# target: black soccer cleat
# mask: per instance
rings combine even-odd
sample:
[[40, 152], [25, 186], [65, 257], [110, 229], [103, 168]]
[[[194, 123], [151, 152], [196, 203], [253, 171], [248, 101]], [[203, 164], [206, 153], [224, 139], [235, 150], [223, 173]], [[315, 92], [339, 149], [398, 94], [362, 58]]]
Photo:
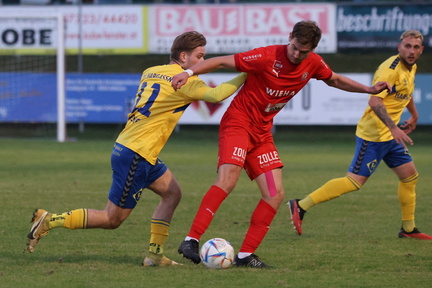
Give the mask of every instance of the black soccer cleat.
[[200, 264], [201, 260], [198, 250], [199, 252], [199, 245], [198, 241], [192, 239], [190, 240], [186, 240], [181, 243], [178, 249], [178, 253], [183, 255], [184, 258], [188, 259], [195, 264]]
[[262, 268], [273, 268], [261, 261], [257, 255], [253, 254], [251, 254], [251, 255], [244, 258], [240, 259], [237, 255], [235, 256], [234, 265], [238, 267], [243, 267]]

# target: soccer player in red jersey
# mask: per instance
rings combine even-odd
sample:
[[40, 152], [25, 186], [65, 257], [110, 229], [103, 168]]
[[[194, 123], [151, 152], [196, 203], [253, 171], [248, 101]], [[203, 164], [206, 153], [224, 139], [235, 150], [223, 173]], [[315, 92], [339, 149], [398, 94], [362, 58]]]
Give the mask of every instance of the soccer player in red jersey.
[[238, 254], [235, 258], [235, 265], [262, 268], [269, 267], [254, 253], [264, 238], [277, 211], [284, 198], [284, 190], [282, 182], [282, 170], [283, 164], [276, 149], [271, 131], [274, 117], [308, 82], [312, 78], [322, 80], [329, 85], [346, 91], [375, 94], [391, 87], [385, 82], [379, 82], [370, 87], [333, 72], [320, 56], [313, 52], [321, 39], [321, 30], [314, 21], [302, 21], [295, 24], [289, 36], [289, 44], [257, 48], [247, 52], [207, 59], [174, 76], [172, 80], [173, 89], [179, 89], [190, 76], [210, 72], [219, 68], [227, 68], [249, 73], [246, 82], [232, 102], [222, 118], [219, 131], [218, 174], [216, 181], [204, 196], [185, 241], [181, 243], [178, 250], [185, 257], [197, 264], [200, 262], [199, 251], [199, 240], [210, 224], [218, 208], [235, 186], [243, 167], [251, 180], [255, 180], [262, 196], [251, 217], [250, 225]]

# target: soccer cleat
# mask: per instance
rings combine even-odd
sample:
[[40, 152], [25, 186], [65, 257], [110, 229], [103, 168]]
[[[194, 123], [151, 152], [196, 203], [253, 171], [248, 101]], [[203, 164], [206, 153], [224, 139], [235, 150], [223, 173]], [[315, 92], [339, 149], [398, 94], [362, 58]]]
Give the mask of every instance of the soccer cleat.
[[143, 261], [142, 265], [146, 267], [153, 266], [158, 266], [162, 267], [171, 266], [179, 266], [183, 265], [172, 260], [163, 255], [156, 255], [158, 254], [149, 253], [149, 255], [145, 257], [144, 261]]
[[33, 223], [30, 233], [27, 236], [28, 240], [27, 245], [27, 251], [31, 253], [34, 252], [35, 247], [39, 240], [44, 236], [48, 234], [49, 230], [48, 224], [50, 220], [52, 214], [42, 209], [36, 209], [34, 213], [32, 218], [31, 223]]
[[424, 240], [432, 240], [432, 236], [422, 233], [416, 228], [414, 228], [414, 230], [410, 232], [406, 232], [402, 227], [399, 233], [398, 232], [398, 237], [401, 238], [414, 238]]
[[269, 266], [260, 260], [258, 256], [254, 254], [252, 254], [244, 258], [240, 259], [237, 255], [235, 256], [234, 265], [238, 267], [243, 267], [262, 268], [271, 268], [271, 266]]
[[302, 235], [302, 222], [304, 215], [307, 212], [304, 210], [298, 205], [299, 199], [291, 199], [293, 200], [289, 200], [287, 204], [291, 219], [291, 223], [292, 223], [294, 229], [298, 235]]
[[201, 260], [198, 250], [199, 250], [199, 245], [198, 241], [192, 239], [190, 240], [186, 240], [181, 243], [178, 249], [178, 253], [183, 255], [183, 256], [191, 261], [195, 264], [200, 264]]

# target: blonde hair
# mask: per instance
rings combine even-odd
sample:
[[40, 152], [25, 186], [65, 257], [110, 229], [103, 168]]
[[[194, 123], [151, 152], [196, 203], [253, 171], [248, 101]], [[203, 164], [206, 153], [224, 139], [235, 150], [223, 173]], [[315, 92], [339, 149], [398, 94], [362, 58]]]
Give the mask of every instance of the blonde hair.
[[401, 42], [404, 38], [409, 37], [419, 38], [423, 43], [423, 36], [420, 31], [416, 30], [408, 30], [404, 32], [403, 32], [401, 36], [400, 37]]

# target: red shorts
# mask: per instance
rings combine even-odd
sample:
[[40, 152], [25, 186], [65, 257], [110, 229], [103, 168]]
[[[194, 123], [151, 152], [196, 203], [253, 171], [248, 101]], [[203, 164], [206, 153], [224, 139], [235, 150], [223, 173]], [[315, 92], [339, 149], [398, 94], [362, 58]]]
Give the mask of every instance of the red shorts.
[[271, 170], [283, 167], [283, 164], [276, 149], [271, 132], [261, 135], [253, 135], [243, 127], [233, 126], [228, 127], [221, 125], [220, 130], [218, 160], [218, 168], [223, 164], [234, 164], [243, 167], [251, 180], [253, 180], [261, 174]]

